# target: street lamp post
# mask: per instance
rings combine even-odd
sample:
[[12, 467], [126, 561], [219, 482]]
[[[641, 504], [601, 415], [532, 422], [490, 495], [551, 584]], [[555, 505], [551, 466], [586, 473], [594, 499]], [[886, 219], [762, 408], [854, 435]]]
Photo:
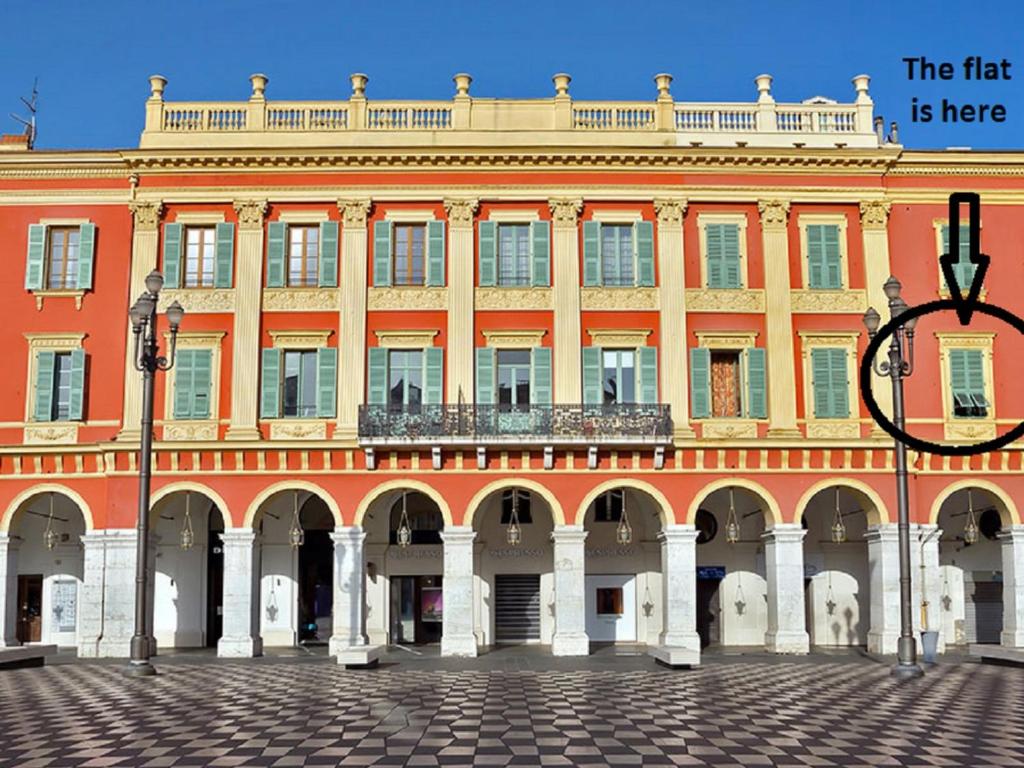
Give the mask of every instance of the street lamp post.
[[130, 646], [130, 662], [127, 673], [138, 676], [153, 675], [156, 671], [150, 662], [151, 638], [147, 634], [148, 598], [148, 548], [155, 375], [157, 371], [169, 371], [174, 363], [177, 333], [185, 311], [176, 300], [168, 307], [166, 313], [170, 329], [169, 357], [159, 356], [157, 333], [157, 305], [164, 278], [155, 269], [145, 279], [146, 290], [137, 300], [129, 311], [134, 338], [134, 366], [143, 375], [143, 392], [141, 426], [136, 561], [136, 576], [134, 632]]
[[[893, 675], [902, 678], [920, 677], [924, 673], [916, 658], [916, 648], [913, 631], [910, 552], [908, 478], [907, 473], [907, 447], [898, 437], [895, 442], [898, 515], [899, 568], [900, 576], [900, 609], [901, 629], [897, 649], [898, 660], [892, 671]], [[903, 380], [913, 374], [913, 347], [916, 318], [912, 318], [893, 332], [888, 348], [888, 361], [872, 361], [872, 368], [877, 375], [890, 378], [893, 392], [893, 424], [901, 433], [905, 428], [905, 417]], [[909, 308], [900, 295], [902, 284], [894, 277], [890, 277], [883, 286], [887, 298], [891, 317], [895, 319]], [[870, 339], [876, 336], [881, 319], [875, 308], [869, 308], [863, 317]]]

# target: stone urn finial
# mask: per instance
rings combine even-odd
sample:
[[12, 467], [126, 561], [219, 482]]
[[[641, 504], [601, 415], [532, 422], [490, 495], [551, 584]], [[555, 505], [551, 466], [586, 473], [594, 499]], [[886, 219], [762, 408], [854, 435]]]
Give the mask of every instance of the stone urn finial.
[[857, 103], [865, 103], [871, 101], [868, 90], [871, 77], [865, 74], [861, 74], [856, 76], [852, 79], [857, 95], [856, 99]]
[[456, 96], [468, 96], [470, 85], [472, 81], [472, 77], [468, 74], [464, 73], [458, 73], [453, 78], [456, 85]]
[[554, 83], [556, 91], [556, 97], [560, 96], [563, 97], [569, 95], [569, 84], [571, 80], [571, 76], [564, 73], [559, 73], [554, 75], [552, 79]]
[[759, 94], [758, 98], [758, 102], [773, 102], [774, 100], [771, 94], [771, 88], [773, 77], [767, 73], [756, 76], [755, 80]]
[[150, 98], [155, 99], [162, 100], [164, 91], [168, 81], [166, 78], [160, 75], [153, 75], [149, 77], [151, 89], [151, 94]]
[[350, 79], [352, 87], [352, 98], [365, 98], [365, 92], [368, 81], [368, 76], [361, 73], [354, 73], [350, 75]]
[[663, 73], [658, 73], [654, 77], [658, 92], [658, 98], [668, 98], [671, 96], [670, 91], [670, 87], [673, 77], [671, 74]]
[[252, 93], [251, 98], [256, 99], [265, 99], [265, 92], [269, 79], [268, 77], [257, 72], [249, 77], [252, 87]]

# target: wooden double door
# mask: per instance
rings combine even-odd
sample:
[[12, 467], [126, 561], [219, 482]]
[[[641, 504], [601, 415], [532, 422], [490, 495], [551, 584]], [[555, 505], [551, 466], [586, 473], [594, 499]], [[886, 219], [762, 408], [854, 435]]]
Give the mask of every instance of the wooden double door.
[[42, 607], [43, 575], [19, 575], [17, 587], [17, 613], [16, 638], [20, 643], [41, 642]]

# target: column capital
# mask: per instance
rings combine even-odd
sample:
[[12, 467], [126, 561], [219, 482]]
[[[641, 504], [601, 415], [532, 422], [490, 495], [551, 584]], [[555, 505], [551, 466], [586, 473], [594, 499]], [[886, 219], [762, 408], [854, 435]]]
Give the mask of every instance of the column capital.
[[243, 200], [239, 201], [235, 201], [233, 205], [238, 217], [239, 230], [258, 230], [263, 228], [263, 221], [268, 209], [268, 202], [265, 200]]
[[1024, 525], [1012, 525], [999, 531], [997, 538], [1007, 543], [1024, 544]]
[[779, 523], [764, 531], [760, 537], [767, 542], [790, 543], [801, 543], [805, 537], [807, 532], [800, 524], [794, 523]]
[[253, 544], [255, 542], [257, 535], [256, 531], [250, 528], [230, 528], [220, 533], [221, 540], [226, 545], [232, 544], [237, 545]]
[[790, 201], [774, 199], [772, 200], [762, 200], [758, 201], [758, 208], [761, 219], [762, 228], [766, 229], [775, 228], [785, 228], [787, 224], [790, 207]]
[[444, 544], [468, 544], [472, 543], [476, 536], [476, 531], [470, 526], [447, 526], [439, 533]]
[[861, 225], [864, 230], [885, 230], [887, 226], [887, 222], [891, 207], [891, 203], [884, 201], [869, 201], [860, 203], [860, 209]]
[[360, 526], [339, 526], [329, 533], [330, 539], [336, 544], [350, 543], [351, 544], [362, 543], [366, 537], [366, 531]]
[[558, 198], [549, 200], [549, 207], [552, 214], [552, 219], [554, 227], [559, 228], [575, 228], [577, 225], [578, 218], [583, 206], [583, 199]]
[[132, 213], [134, 224], [135, 231], [153, 231], [157, 230], [163, 211], [163, 203], [160, 201], [134, 201], [129, 204], [129, 209]]
[[551, 540], [557, 544], [562, 543], [583, 543], [587, 537], [587, 532], [582, 525], [555, 525], [551, 534]]
[[479, 201], [475, 199], [444, 199], [443, 204], [446, 211], [451, 228], [465, 228], [472, 227], [474, 215], [479, 207]]
[[694, 524], [672, 524], [664, 527], [658, 535], [658, 540], [667, 543], [695, 543], [699, 532]]
[[654, 199], [654, 206], [656, 213], [659, 226], [681, 226], [683, 222], [688, 206], [688, 201], [683, 198], [675, 198], [671, 199]]
[[895, 523], [884, 523], [884, 524], [869, 526], [864, 535], [869, 542], [874, 541], [885, 541], [894, 542], [898, 541], [898, 525]]
[[368, 198], [363, 199], [338, 200], [337, 205], [338, 209], [342, 216], [342, 221], [345, 228], [365, 228], [367, 225], [367, 219], [372, 207], [372, 201]]

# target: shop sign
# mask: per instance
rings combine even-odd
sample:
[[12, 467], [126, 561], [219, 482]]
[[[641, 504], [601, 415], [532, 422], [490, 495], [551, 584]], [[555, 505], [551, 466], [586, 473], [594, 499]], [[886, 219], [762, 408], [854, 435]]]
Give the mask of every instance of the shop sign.
[[537, 558], [542, 557], [543, 553], [539, 549], [520, 548], [519, 547], [502, 549], [488, 550], [488, 556], [495, 558]]
[[585, 553], [587, 557], [631, 557], [637, 554], [636, 548], [632, 547], [613, 547], [587, 549]]
[[699, 566], [697, 569], [697, 578], [701, 580], [721, 580], [725, 578], [726, 572], [726, 566]]
[[416, 547], [415, 546], [405, 549], [394, 547], [389, 548], [387, 557], [391, 560], [422, 559], [440, 559], [442, 556], [442, 547], [436, 545], [432, 546], [428, 546]]

